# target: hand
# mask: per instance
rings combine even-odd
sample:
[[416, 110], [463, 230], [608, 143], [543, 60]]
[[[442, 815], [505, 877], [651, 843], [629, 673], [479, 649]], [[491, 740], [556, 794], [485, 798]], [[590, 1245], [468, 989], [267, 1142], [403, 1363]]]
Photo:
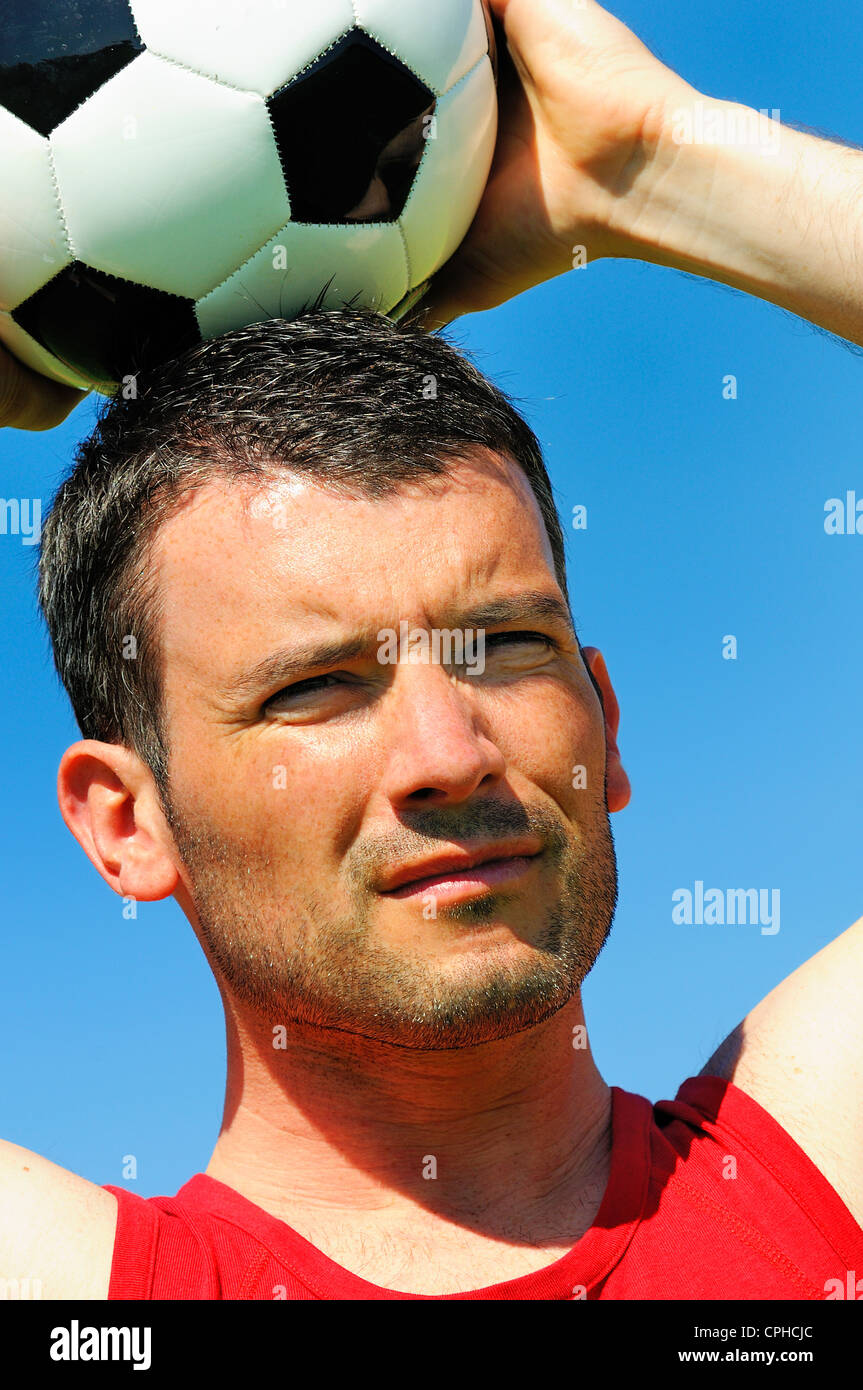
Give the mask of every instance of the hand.
[[68, 386], [39, 374], [22, 363], [5, 348], [0, 345], [0, 427], [8, 426], [29, 430], [46, 430], [60, 424], [87, 392]]
[[670, 105], [693, 99], [696, 91], [658, 60], [630, 30], [593, 0], [490, 0], [490, 7], [503, 27], [507, 46], [500, 45], [499, 112], [498, 138], [490, 178], [473, 224], [457, 252], [435, 276], [426, 295], [403, 321], [431, 331], [466, 313], [494, 307], [528, 288], [572, 269], [574, 246], [585, 246], [587, 260], [631, 253], [625, 238], [610, 229], [625, 219], [610, 215], [614, 201], [624, 199], [651, 156]]

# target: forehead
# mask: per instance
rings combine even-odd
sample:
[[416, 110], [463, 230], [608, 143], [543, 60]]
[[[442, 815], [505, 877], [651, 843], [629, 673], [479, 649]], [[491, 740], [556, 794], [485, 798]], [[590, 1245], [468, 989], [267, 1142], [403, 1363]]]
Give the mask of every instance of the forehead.
[[246, 652], [300, 628], [307, 636], [310, 623], [335, 621], [344, 625], [425, 616], [433, 622], [439, 611], [484, 593], [510, 593], [529, 581], [555, 588], [553, 557], [538, 505], [524, 473], [512, 461], [490, 454], [469, 462], [459, 460], [443, 475], [400, 486], [394, 494], [378, 499], [338, 494], [285, 469], [268, 479], [215, 480], [191, 495], [155, 536], [151, 554], [159, 595], [160, 627], [167, 672], [172, 660], [196, 653], [217, 660], [226, 640]]

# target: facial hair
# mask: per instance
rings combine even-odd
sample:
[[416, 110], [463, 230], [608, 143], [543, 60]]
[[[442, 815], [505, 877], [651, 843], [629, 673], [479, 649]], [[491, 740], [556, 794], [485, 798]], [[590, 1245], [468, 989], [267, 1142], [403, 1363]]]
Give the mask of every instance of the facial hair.
[[[190, 881], [200, 932], [223, 987], [268, 1024], [335, 1029], [409, 1049], [427, 1051], [458, 1049], [509, 1036], [535, 1026], [567, 1004], [590, 971], [609, 934], [617, 899], [616, 857], [605, 796], [596, 799], [577, 835], [551, 807], [485, 799], [457, 809], [429, 807], [411, 814], [410, 824], [356, 845], [345, 860], [349, 910], [332, 907], [344, 892], [326, 894], [325, 885], [299, 883], [292, 899], [280, 880], [286, 864], [251, 843], [230, 838], [211, 824], [175, 805], [167, 788], [162, 801]], [[498, 949], [460, 952], [457, 970], [387, 945], [376, 932], [375, 908], [381, 901], [372, 884], [382, 867], [435, 852], [434, 840], [478, 842], [526, 835], [537, 835], [544, 844], [542, 875], [550, 890], [550, 905], [542, 906], [546, 893], [534, 894], [543, 921], [531, 923], [529, 956]], [[530, 890], [499, 887], [462, 902], [438, 905], [427, 930], [457, 936], [469, 925], [492, 922]]]

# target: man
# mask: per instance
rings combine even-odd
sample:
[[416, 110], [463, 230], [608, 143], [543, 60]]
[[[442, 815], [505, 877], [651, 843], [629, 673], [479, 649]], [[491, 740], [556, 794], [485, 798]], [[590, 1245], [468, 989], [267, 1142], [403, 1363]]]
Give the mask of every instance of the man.
[[[561, 532], [536, 441], [505, 399], [441, 341], [345, 312], [239, 330], [150, 375], [137, 401], [115, 403], [80, 456], [45, 528], [41, 592], [58, 663], [85, 737], [63, 756], [59, 787], [63, 816], [101, 874], [121, 895], [149, 901], [174, 894], [190, 919], [220, 985], [228, 1028], [228, 1081], [223, 1129], [208, 1167], [174, 1198], [149, 1201], [91, 1184], [9, 1144], [3, 1147], [2, 1274], [39, 1273], [47, 1297], [819, 1298], [863, 1262], [859, 980], [863, 927], [860, 922], [771, 993], [675, 1100], [656, 1107], [605, 1085], [588, 1048], [579, 989], [612, 924], [616, 878], [608, 814], [625, 806], [629, 788], [616, 745], [618, 706], [600, 653], [580, 646], [568, 612]], [[753, 207], [738, 193], [733, 250], [721, 197], [704, 220], [709, 183], [727, 174], [716, 151], [672, 149], [659, 119], [647, 141], [646, 110], [615, 150], [570, 151], [569, 175], [581, 209], [594, 185], [595, 208], [563, 214], [548, 115], [562, 100], [549, 81], [540, 87], [544, 21], [576, 50], [580, 32], [605, 35], [638, 93], [637, 42], [601, 10], [545, 5], [531, 29], [525, 5], [498, 6], [526, 84], [548, 229], [537, 234], [534, 279], [560, 272], [564, 243], [597, 241], [608, 255], [688, 241], [686, 266], [755, 289], [847, 337], [859, 336], [859, 280], [844, 284], [855, 250], [821, 248], [815, 267], [770, 234], [772, 169], [752, 175]], [[802, 161], [785, 189], [784, 226], [806, 181], [805, 154], [821, 153], [823, 219], [839, 216], [845, 151], [786, 131]], [[474, 236], [438, 292], [439, 307], [469, 271], [492, 280], [481, 215]], [[488, 299], [523, 286], [514, 254]], [[610, 182], [615, 217], [601, 235], [598, 208]], [[513, 163], [505, 157], [488, 191], [492, 206]], [[744, 188], [747, 155], [724, 151]], [[421, 396], [429, 372], [442, 383], [435, 401]], [[464, 638], [436, 660], [435, 637]], [[655, 88], [666, 71], [642, 49]], [[624, 250], [624, 204], [634, 218]]]

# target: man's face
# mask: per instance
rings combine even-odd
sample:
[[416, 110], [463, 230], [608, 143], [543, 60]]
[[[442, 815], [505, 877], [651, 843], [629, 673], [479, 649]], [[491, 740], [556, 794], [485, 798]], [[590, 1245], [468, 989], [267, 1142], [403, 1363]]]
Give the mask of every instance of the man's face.
[[[509, 1035], [551, 1016], [571, 998], [596, 958], [610, 927], [616, 891], [615, 860], [604, 792], [605, 738], [601, 707], [568, 621], [539, 508], [518, 467], [491, 455], [382, 500], [345, 498], [284, 472], [274, 483], [209, 484], [162, 527], [153, 550], [160, 592], [170, 811], [189, 911], [224, 989], [270, 1023], [311, 1023], [416, 1048], [455, 1048]], [[431, 877], [422, 860], [489, 846], [509, 862]], [[484, 659], [448, 664], [434, 633], [484, 634]], [[385, 629], [410, 636], [400, 649], [381, 655]], [[393, 879], [408, 866], [420, 882], [393, 888]], [[322, 650], [353, 642], [348, 654]], [[503, 615], [502, 602], [524, 605]]]

